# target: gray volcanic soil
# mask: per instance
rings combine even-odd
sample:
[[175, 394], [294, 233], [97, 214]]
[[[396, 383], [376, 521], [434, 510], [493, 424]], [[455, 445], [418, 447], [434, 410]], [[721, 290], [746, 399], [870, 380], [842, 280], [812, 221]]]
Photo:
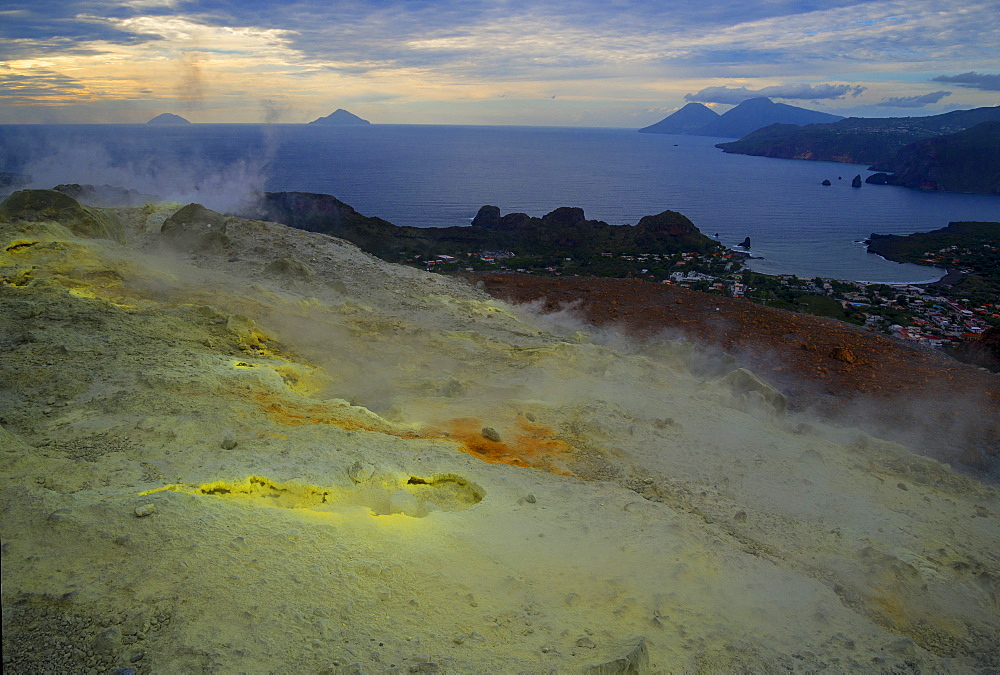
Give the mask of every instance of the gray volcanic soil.
[[4, 672], [136, 670], [136, 672], [595, 672], [975, 669], [1000, 666], [998, 492], [906, 449], [853, 429], [807, 422], [787, 413], [784, 398], [747, 370], [705, 369], [703, 356], [689, 341], [632, 341], [493, 300], [466, 283], [380, 262], [342, 241], [262, 222], [219, 217], [177, 204], [119, 209], [127, 244], [79, 236], [58, 222], [0, 222], [0, 416]]

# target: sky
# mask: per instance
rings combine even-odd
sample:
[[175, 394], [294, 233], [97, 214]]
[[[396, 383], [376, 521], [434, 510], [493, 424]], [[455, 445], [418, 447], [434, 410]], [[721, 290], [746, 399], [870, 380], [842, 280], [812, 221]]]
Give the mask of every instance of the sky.
[[508, 124], [637, 128], [654, 123], [689, 102], [701, 102], [722, 113], [746, 98], [766, 95], [774, 101], [846, 116], [921, 116], [1000, 103], [1000, 8], [997, 0], [748, 0], [737, 2], [674, 0], [296, 0], [0, 0], [0, 123], [141, 123], [165, 111], [202, 123], [308, 122], [342, 107], [376, 124]]

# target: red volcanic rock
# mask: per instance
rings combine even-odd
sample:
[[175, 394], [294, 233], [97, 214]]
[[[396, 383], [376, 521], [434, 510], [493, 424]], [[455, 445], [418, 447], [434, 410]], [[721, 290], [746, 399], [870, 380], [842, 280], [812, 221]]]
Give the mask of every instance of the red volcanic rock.
[[566, 277], [554, 278], [507, 274], [465, 274], [471, 282], [484, 281], [484, 290], [495, 297], [516, 303], [541, 301], [545, 312], [573, 306], [585, 322], [599, 326], [615, 326], [636, 338], [679, 335], [735, 355], [740, 362], [789, 397], [789, 410], [809, 410], [833, 419], [850, 414], [849, 423], [902, 440], [928, 452], [963, 452], [962, 461], [984, 467], [983, 457], [1000, 455], [1000, 376], [960, 362], [942, 353], [839, 321], [760, 306], [745, 300], [706, 294], [675, 286], [630, 279]]

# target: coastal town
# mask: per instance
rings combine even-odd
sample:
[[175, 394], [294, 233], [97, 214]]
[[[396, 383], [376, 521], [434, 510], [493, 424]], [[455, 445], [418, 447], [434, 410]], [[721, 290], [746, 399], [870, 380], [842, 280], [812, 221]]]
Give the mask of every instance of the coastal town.
[[676, 285], [711, 294], [725, 295], [776, 308], [834, 318], [933, 348], [953, 348], [977, 339], [993, 325], [1000, 325], [1000, 295], [994, 292], [956, 293], [955, 283], [966, 274], [977, 273], [985, 255], [989, 260], [1000, 251], [996, 245], [984, 245], [988, 251], [952, 246], [925, 252], [921, 262], [950, 270], [945, 278], [933, 284], [874, 284], [822, 278], [803, 279], [793, 275], [768, 275], [756, 273], [746, 267], [747, 252], [720, 247], [705, 253], [695, 253], [618, 255], [606, 252], [589, 259], [562, 258], [557, 260], [515, 256], [511, 251], [484, 251], [477, 254], [441, 254], [424, 258], [416, 256], [406, 263], [441, 273], [481, 272], [485, 271], [556, 276], [594, 276], [644, 279], [652, 282]]

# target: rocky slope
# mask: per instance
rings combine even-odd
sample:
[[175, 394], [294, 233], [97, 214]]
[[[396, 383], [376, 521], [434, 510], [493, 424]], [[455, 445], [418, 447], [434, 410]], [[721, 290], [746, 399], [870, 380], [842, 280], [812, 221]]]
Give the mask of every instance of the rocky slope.
[[707, 295], [679, 287], [626, 279], [547, 279], [522, 275], [467, 275], [497, 298], [518, 303], [541, 303], [548, 312], [569, 308], [590, 324], [614, 327], [640, 337], [679, 336], [727, 353], [733, 364], [753, 369], [790, 396], [790, 408], [828, 420], [849, 421], [876, 434], [897, 439], [917, 451], [997, 477], [1000, 470], [1000, 377], [936, 352], [838, 321], [759, 306], [742, 300]]
[[872, 166], [872, 170], [890, 173], [886, 178], [887, 184], [928, 190], [1000, 195], [1000, 120], [982, 123], [964, 131], [933, 138], [911, 144], [901, 149], [891, 158]]
[[4, 672], [271, 672], [591, 672], [977, 669], [997, 666], [1000, 503], [997, 491], [903, 447], [858, 430], [798, 417], [780, 392], [732, 362], [670, 337], [642, 341], [494, 300], [470, 284], [380, 262], [340, 239], [175, 204], [102, 211], [122, 224], [126, 244], [99, 237], [70, 218], [8, 207], [0, 226], [0, 480]]

